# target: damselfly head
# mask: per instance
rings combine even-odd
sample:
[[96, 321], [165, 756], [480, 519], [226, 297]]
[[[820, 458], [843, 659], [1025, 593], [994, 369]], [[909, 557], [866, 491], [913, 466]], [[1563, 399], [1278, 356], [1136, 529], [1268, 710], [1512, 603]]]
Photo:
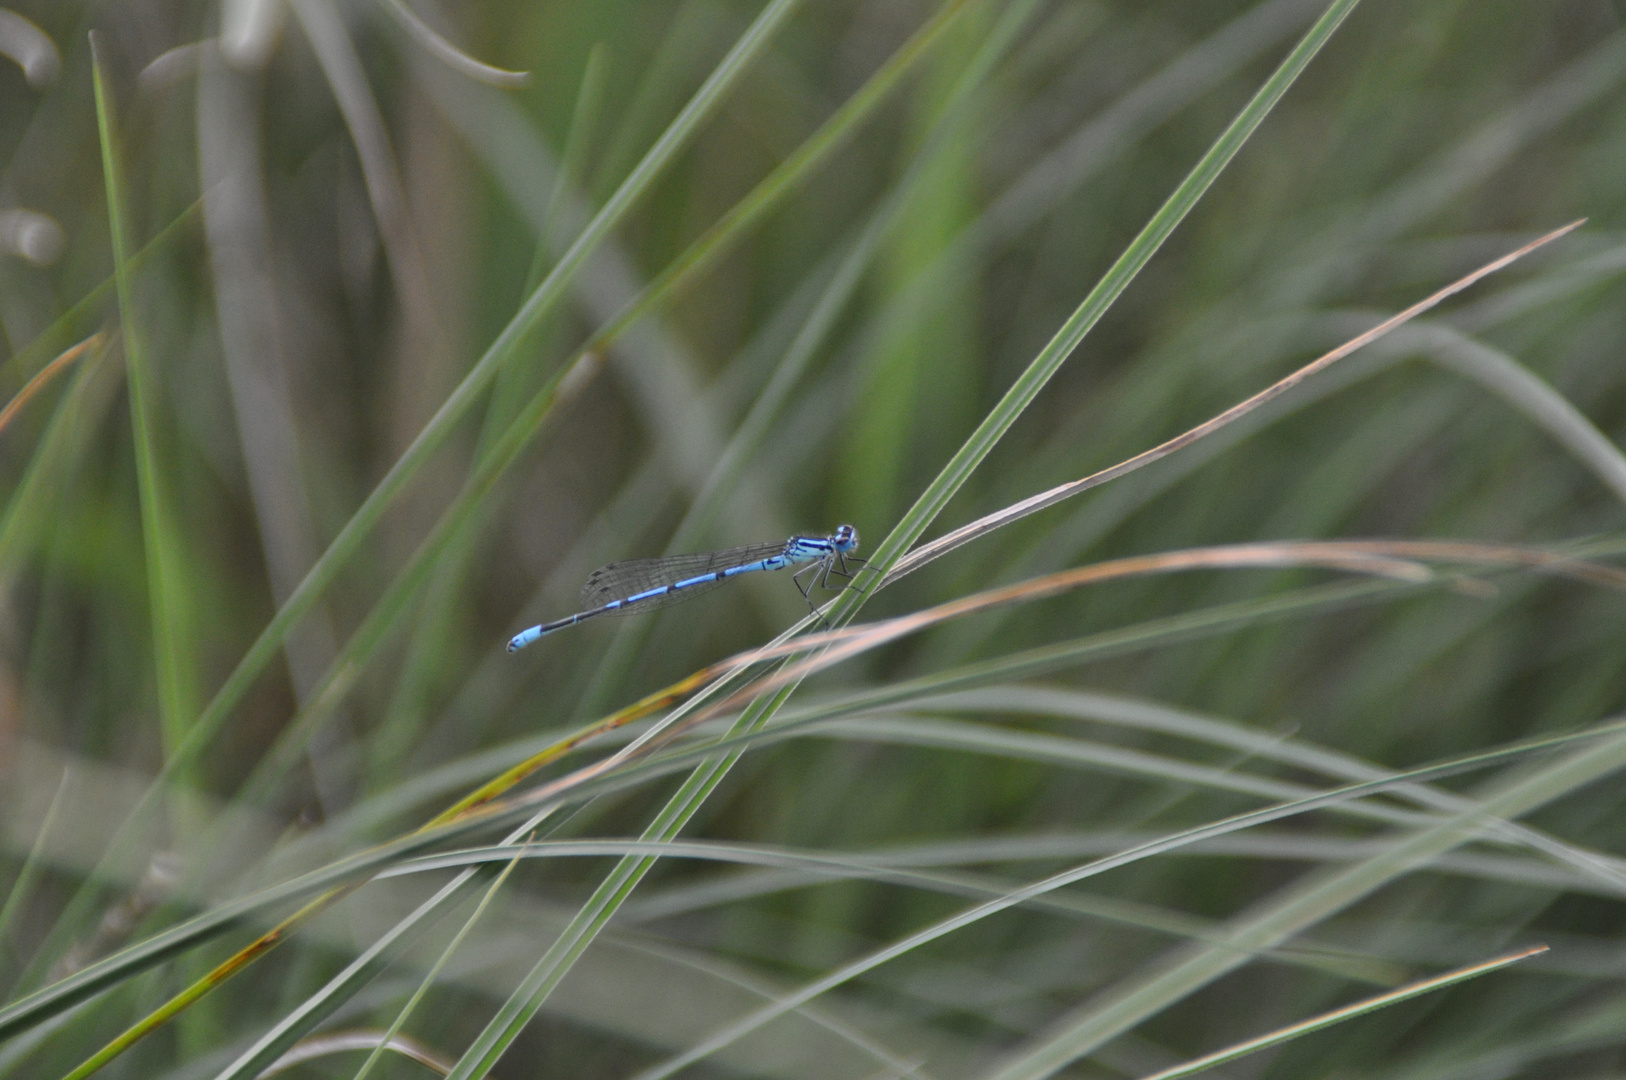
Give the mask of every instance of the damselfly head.
[[857, 530], [852, 525], [844, 524], [839, 526], [830, 538], [837, 551], [845, 553], [855, 550], [859, 544], [859, 538]]

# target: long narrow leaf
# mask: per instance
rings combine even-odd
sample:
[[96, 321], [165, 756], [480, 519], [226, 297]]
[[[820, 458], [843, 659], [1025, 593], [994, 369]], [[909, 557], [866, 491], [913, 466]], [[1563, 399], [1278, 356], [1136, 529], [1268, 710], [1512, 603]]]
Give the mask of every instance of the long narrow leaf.
[[1143, 1080], [1178, 1080], [1365, 1014], [1490, 973], [1548, 951], [1546, 945], [1537, 945], [1410, 984], [1389, 993], [1368, 998], [1194, 1060], [1150, 1075]]
[[137, 477], [162, 728], [171, 760], [176, 760], [192, 725], [183, 685], [182, 618], [176, 573], [180, 553], [174, 551], [174, 527], [167, 507], [154, 439], [156, 383], [148, 365], [142, 328], [137, 317], [123, 212], [125, 195], [113, 126], [112, 105], [92, 38], [93, 81], [117, 291], [121, 313]]

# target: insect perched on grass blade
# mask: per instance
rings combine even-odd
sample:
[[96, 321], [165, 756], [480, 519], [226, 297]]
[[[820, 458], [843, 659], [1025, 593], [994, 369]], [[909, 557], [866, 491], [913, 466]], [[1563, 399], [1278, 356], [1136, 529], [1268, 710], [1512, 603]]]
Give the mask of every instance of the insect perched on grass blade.
[[716, 587], [738, 575], [756, 571], [772, 571], [795, 565], [804, 566], [792, 578], [806, 599], [810, 590], [800, 580], [811, 573], [811, 583], [826, 588], [831, 574], [847, 579], [849, 556], [859, 545], [858, 533], [853, 526], [843, 524], [827, 537], [793, 536], [783, 541], [741, 546], [714, 552], [668, 556], [612, 563], [590, 574], [581, 592], [583, 610], [567, 618], [534, 626], [512, 637], [507, 651], [515, 652], [547, 634], [597, 616], [637, 614], [674, 603]]

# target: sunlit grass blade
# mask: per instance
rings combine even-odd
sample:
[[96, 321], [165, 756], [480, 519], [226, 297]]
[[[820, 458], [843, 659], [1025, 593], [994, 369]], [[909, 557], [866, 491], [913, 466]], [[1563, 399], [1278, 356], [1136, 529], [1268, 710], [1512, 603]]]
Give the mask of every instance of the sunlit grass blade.
[[910, 552], [892, 568], [880, 585], [885, 586], [946, 553], [1014, 521], [1097, 486], [1104, 484], [1178, 451], [1219, 430], [1279, 396], [1348, 355], [1377, 340], [1487, 276], [1580, 227], [1584, 219], [1551, 232], [1457, 280], [1373, 328], [1326, 353], [1263, 390], [1205, 422], [1127, 460], [1083, 478], [1037, 494], [951, 532]]
[[1537, 945], [1409, 984], [1392, 992], [1365, 999], [1183, 1064], [1147, 1076], [1143, 1080], [1176, 1080], [1202, 1072], [1228, 1062], [1374, 1011], [1487, 974], [1549, 951], [1546, 945]]

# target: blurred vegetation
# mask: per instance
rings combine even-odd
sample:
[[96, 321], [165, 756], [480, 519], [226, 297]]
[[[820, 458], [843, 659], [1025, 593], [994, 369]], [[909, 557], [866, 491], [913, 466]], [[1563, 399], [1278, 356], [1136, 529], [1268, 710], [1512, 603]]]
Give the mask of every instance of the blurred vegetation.
[[[783, 575], [762, 574], [642, 619], [600, 619], [508, 656], [515, 630], [576, 611], [578, 586], [601, 563], [857, 527], [872, 553], [1317, 18], [1328, 0], [595, 1], [9, 0], [0, 25], [0, 393], [9, 398], [80, 341], [0, 432], [0, 986], [0, 1077], [60, 1077], [298, 907], [287, 881], [401, 835], [562, 735], [795, 624], [807, 609]], [[522, 838], [601, 843], [488, 859], [417, 923], [406, 917], [455, 871], [404, 872], [363, 885], [107, 1065], [106, 1077], [255, 1076], [255, 1041], [282, 1022], [291, 1076], [354, 1076], [424, 984], [369, 1076], [408, 1077], [465, 1055], [454, 1076], [531, 1076], [1014, 1077], [1144, 1075], [1420, 977], [1542, 941], [1550, 953], [1222, 1067], [1229, 1076], [1615, 1077], [1626, 1024], [1624, 749], [1608, 727], [1626, 693], [1626, 595], [1600, 578], [1460, 566], [1422, 583], [1267, 568], [1152, 574], [942, 624], [818, 674], [777, 714], [755, 705], [747, 754], [689, 772], [721, 727], [688, 730], [668, 764], [581, 789], [538, 824], [512, 816], [440, 841], [439, 853]], [[1626, 551], [1626, 306], [1626, 40], [1619, 3], [1360, 3], [1179, 227], [950, 500], [926, 538], [1136, 454], [1208, 418], [1487, 260], [1580, 216], [1587, 226], [1189, 449], [961, 548], [867, 600], [860, 621], [896, 615], [1071, 566], [1217, 544], [1353, 537], [1468, 540], [1607, 560]], [[1241, 813], [1320, 795], [1318, 807], [1119, 865], [914, 944], [908, 935], [1056, 873]], [[1491, 763], [1380, 792], [1327, 793], [1435, 762], [1493, 752]], [[219, 920], [172, 949], [124, 955], [201, 913]], [[634, 724], [547, 770], [550, 779], [626, 745]], [[805, 987], [780, 1015], [713, 1047], [705, 1040]], [[901, 941], [898, 954], [816, 994], [818, 979]], [[676, 835], [694, 845], [656, 863], [624, 842]], [[1595, 733], [1534, 754], [1522, 740]]]

